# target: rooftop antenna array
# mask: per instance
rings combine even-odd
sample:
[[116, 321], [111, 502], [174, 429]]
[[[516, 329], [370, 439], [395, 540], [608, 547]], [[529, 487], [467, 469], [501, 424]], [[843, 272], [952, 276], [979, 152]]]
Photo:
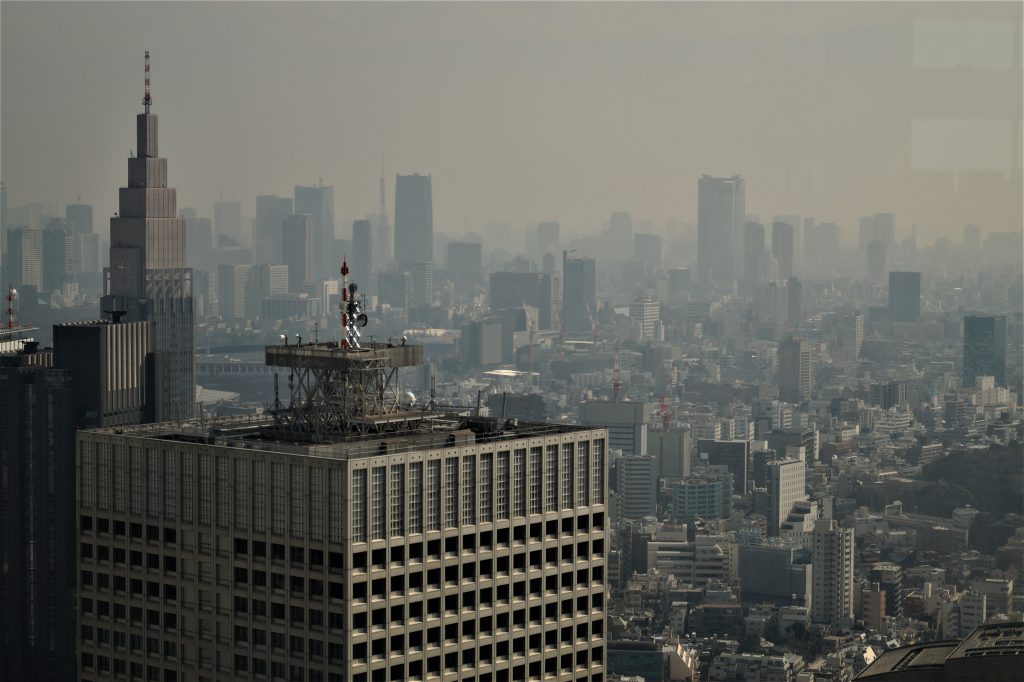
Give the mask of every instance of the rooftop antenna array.
[[145, 91], [143, 103], [147, 116], [150, 112], [150, 107], [152, 103], [152, 99], [150, 89], [150, 54], [148, 50], [145, 53]]

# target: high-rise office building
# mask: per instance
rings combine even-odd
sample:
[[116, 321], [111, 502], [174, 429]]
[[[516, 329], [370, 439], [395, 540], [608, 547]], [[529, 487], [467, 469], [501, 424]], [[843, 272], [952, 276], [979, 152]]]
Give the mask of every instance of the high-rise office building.
[[894, 322], [913, 322], [918, 320], [920, 316], [921, 298], [921, 272], [910, 272], [890, 271], [889, 276], [889, 290], [888, 294], [890, 319]]
[[768, 491], [769, 502], [768, 527], [768, 535], [777, 536], [781, 525], [787, 518], [795, 503], [806, 499], [806, 464], [800, 459], [781, 459], [767, 462], [765, 466], [766, 487]]
[[431, 261], [425, 260], [415, 260], [406, 262], [397, 262], [396, 266], [399, 271], [409, 273], [411, 277], [411, 303], [413, 307], [429, 307], [434, 303], [433, 286], [433, 265]]
[[873, 583], [877, 583], [886, 593], [885, 601], [886, 615], [896, 618], [902, 618], [904, 601], [903, 586], [903, 568], [898, 564], [887, 562], [874, 563], [868, 573], [868, 579]]
[[780, 400], [792, 403], [799, 403], [810, 398], [813, 388], [812, 350], [810, 344], [796, 337], [790, 336], [779, 345], [778, 361], [779, 389]]
[[241, 203], [237, 201], [225, 201], [221, 200], [214, 203], [214, 225], [218, 246], [240, 242], [242, 238], [242, 220]]
[[617, 460], [617, 491], [620, 502], [618, 511], [622, 517], [628, 519], [638, 519], [657, 514], [657, 463], [654, 457], [644, 454], [627, 454]]
[[77, 203], [66, 205], [65, 212], [65, 217], [68, 222], [73, 224], [73, 228], [76, 233], [85, 234], [89, 234], [93, 232], [93, 206], [86, 204]]
[[802, 283], [797, 277], [791, 276], [786, 281], [786, 300], [787, 304], [786, 323], [788, 329], [795, 329], [799, 328], [803, 320], [802, 297]]
[[592, 401], [579, 404], [580, 423], [594, 427], [599, 425], [608, 429], [610, 449], [621, 450], [624, 455], [633, 454], [648, 454], [647, 438], [650, 407], [649, 403], [633, 402]]
[[[392, 369], [418, 364], [422, 348], [365, 343], [357, 354], [341, 349], [334, 343], [268, 347], [267, 364], [289, 368], [306, 388], [290, 409], [273, 417], [81, 432], [78, 441], [79, 596], [77, 615], [79, 679], [88, 682], [136, 674], [172, 679], [275, 677], [310, 680], [507, 679], [601, 680], [606, 672], [607, 433], [601, 428], [530, 424], [487, 418], [439, 416], [378, 399], [398, 388], [387, 379]], [[369, 387], [353, 380], [353, 371], [372, 378]], [[125, 634], [123, 643], [105, 639], [109, 630]]]
[[7, 244], [4, 256], [4, 285], [17, 287], [30, 286], [38, 290], [43, 289], [42, 231], [38, 229], [22, 227], [7, 229]]
[[286, 217], [282, 225], [282, 261], [288, 266], [289, 288], [290, 293], [302, 293], [307, 285], [314, 285], [316, 278], [316, 260], [315, 249], [317, 248], [315, 231], [311, 216], [304, 214], [294, 214]]
[[215, 267], [213, 247], [214, 249], [214, 242], [212, 221], [208, 218], [196, 217], [190, 217], [183, 215], [186, 221], [186, 261], [189, 267], [195, 270], [201, 270], [208, 273], [213, 271]]
[[859, 358], [864, 336], [864, 317], [862, 312], [854, 311], [846, 315], [840, 324], [839, 339], [839, 352], [844, 359], [855, 360]]
[[868, 281], [877, 284], [882, 284], [885, 280], [885, 274], [887, 270], [887, 247], [884, 241], [878, 240], [872, 240], [866, 244], [867, 274]]
[[249, 308], [251, 300], [250, 284], [252, 277], [252, 266], [246, 265], [220, 264], [217, 271], [218, 301], [220, 316], [225, 322], [231, 322], [250, 319], [255, 316], [255, 310]]
[[669, 484], [672, 520], [677, 523], [692, 524], [697, 517], [707, 520], [731, 518], [733, 508], [734, 475], [725, 467], [703, 467], [688, 477]]
[[562, 285], [559, 273], [494, 272], [490, 276], [489, 304], [493, 311], [516, 308], [526, 305], [537, 309], [537, 330], [556, 329], [558, 322], [558, 312], [561, 306], [561, 291]]
[[406, 271], [384, 271], [377, 274], [377, 294], [379, 304], [407, 310], [412, 306], [412, 297], [413, 291], [412, 274]]
[[370, 220], [357, 220], [353, 222], [352, 252], [348, 260], [350, 267], [353, 281], [357, 282], [365, 294], [372, 291], [375, 283], [375, 272], [373, 252], [373, 229]]
[[784, 222], [773, 222], [772, 227], [771, 239], [772, 245], [772, 254], [777, 263], [778, 273], [778, 281], [784, 281], [794, 274], [795, 234], [795, 228], [791, 224]]
[[151, 100], [147, 86], [144, 113], [137, 115], [136, 155], [129, 159], [128, 187], [120, 189], [118, 214], [110, 220], [110, 267], [106, 269], [106, 282], [101, 311], [125, 311], [125, 321], [153, 321], [152, 342], [156, 366], [154, 407], [156, 420], [192, 417], [195, 400], [195, 350], [192, 270], [187, 266], [185, 220], [177, 215], [175, 188], [167, 187], [167, 161], [158, 154], [158, 117], [150, 112]]
[[648, 297], [642, 297], [632, 301], [629, 306], [629, 318], [636, 338], [641, 341], [650, 340], [656, 340], [661, 336], [659, 329], [661, 322], [661, 310], [659, 302]]
[[75, 235], [71, 224], [61, 219], [52, 219], [42, 233], [42, 285], [44, 291], [60, 291], [66, 283], [70, 280], [75, 269]]
[[812, 535], [812, 601], [811, 618], [814, 623], [833, 625], [851, 621], [854, 615], [854, 532], [852, 528], [841, 528], [836, 520], [819, 518], [815, 523]]
[[698, 277], [705, 282], [713, 282], [719, 285], [731, 286], [734, 280], [742, 275], [741, 268], [742, 240], [745, 217], [745, 182], [739, 175], [720, 179], [703, 174], [698, 183]]
[[395, 202], [394, 259], [397, 262], [433, 261], [433, 221], [431, 175], [412, 174], [396, 176]]
[[750, 440], [721, 440], [701, 438], [697, 443], [696, 457], [692, 466], [720, 466], [724, 467], [733, 474], [733, 494], [741, 496], [746, 495], [749, 481], [750, 461]]
[[148, 322], [83, 322], [53, 327], [54, 349], [38, 350], [36, 343], [27, 343], [20, 352], [0, 353], [0, 468], [4, 473], [0, 481], [0, 576], [0, 658], [4, 679], [55, 682], [76, 679], [74, 614], [76, 577], [75, 498], [74, 442], [76, 429], [138, 423], [147, 418], [151, 371]]
[[1006, 317], [989, 315], [966, 315], [964, 319], [963, 331], [964, 339], [963, 362], [963, 386], [973, 387], [978, 376], [993, 376], [997, 385], [1006, 385]]
[[275, 296], [282, 296], [289, 293], [288, 266], [283, 264], [260, 264], [252, 267], [252, 274], [249, 286], [250, 290], [250, 300], [248, 304], [249, 309], [254, 316], [262, 308], [261, 301], [265, 298]]
[[766, 278], [765, 265], [766, 246], [764, 225], [749, 221], [744, 223], [743, 246], [743, 252], [744, 264], [743, 273], [744, 292], [748, 294], [752, 292], [759, 286], [764, 283]]
[[258, 195], [256, 199], [256, 216], [253, 226], [252, 246], [253, 260], [258, 263], [281, 263], [283, 258], [282, 249], [282, 226], [287, 216], [293, 214], [293, 198], [273, 195]]
[[594, 258], [578, 258], [570, 257], [567, 251], [563, 251], [563, 302], [562, 319], [566, 332], [573, 334], [592, 334], [593, 322], [597, 315], [596, 278], [596, 264]]
[[334, 187], [320, 184], [314, 186], [294, 186], [294, 214], [307, 214], [310, 218], [313, 230], [314, 257], [315, 259], [314, 276], [311, 280], [335, 277], [340, 264], [333, 259], [333, 243], [335, 238]]

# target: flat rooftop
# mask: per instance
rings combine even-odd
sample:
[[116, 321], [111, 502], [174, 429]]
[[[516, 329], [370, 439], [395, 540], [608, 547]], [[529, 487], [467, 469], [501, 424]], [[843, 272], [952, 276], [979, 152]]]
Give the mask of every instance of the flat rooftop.
[[208, 419], [95, 429], [90, 432], [187, 443], [197, 443], [310, 456], [347, 459], [383, 454], [395, 454], [417, 450], [467, 446], [529, 438], [537, 438], [596, 431], [599, 427], [483, 417], [460, 413], [433, 413], [415, 410], [365, 417], [385, 428], [388, 422], [400, 423], [403, 428], [393, 431], [363, 434], [341, 434], [314, 442], [305, 441], [278, 427], [272, 415], [245, 415]]

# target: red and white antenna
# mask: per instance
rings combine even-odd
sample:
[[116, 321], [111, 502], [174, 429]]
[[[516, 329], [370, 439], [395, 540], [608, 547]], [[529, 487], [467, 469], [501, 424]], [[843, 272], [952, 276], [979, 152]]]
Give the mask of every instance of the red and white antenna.
[[343, 336], [342, 343], [343, 348], [348, 348], [348, 342], [345, 335], [348, 325], [347, 313], [348, 301], [348, 279], [349, 269], [347, 263], [347, 257], [344, 257], [340, 272], [342, 279], [342, 285], [340, 309], [341, 328]]
[[148, 50], [145, 53], [145, 93], [143, 102], [145, 109], [145, 113], [149, 114], [152, 101], [150, 90], [150, 54]]
[[9, 286], [6, 298], [7, 302], [6, 321], [6, 328], [10, 330], [20, 326], [17, 321], [14, 309], [14, 302], [18, 295], [16, 290], [13, 286]]

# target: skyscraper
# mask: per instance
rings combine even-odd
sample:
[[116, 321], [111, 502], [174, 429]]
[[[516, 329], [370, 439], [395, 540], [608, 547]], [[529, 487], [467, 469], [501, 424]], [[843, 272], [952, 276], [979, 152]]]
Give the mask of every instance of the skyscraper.
[[433, 265], [431, 261], [425, 260], [412, 260], [414, 261], [396, 262], [398, 271], [410, 273], [411, 279], [411, 303], [413, 307], [427, 307], [433, 304]]
[[558, 312], [561, 301], [561, 283], [559, 273], [541, 273], [495, 272], [490, 275], [489, 305], [492, 311], [517, 308], [527, 305], [537, 309], [537, 330], [554, 329], [558, 320]]
[[409, 263], [420, 261], [433, 262], [433, 225], [431, 175], [396, 175], [395, 202], [394, 258], [396, 262]]
[[364, 293], [372, 291], [375, 284], [375, 272], [373, 250], [373, 231], [371, 222], [367, 220], [357, 220], [353, 222], [352, 253], [348, 259], [352, 275], [352, 280], [358, 283]]
[[776, 537], [779, 533], [780, 525], [786, 520], [795, 502], [806, 500], [806, 464], [798, 459], [782, 459], [768, 462], [765, 466], [766, 482], [769, 500], [768, 529], [768, 535]]
[[766, 277], [765, 268], [766, 243], [764, 225], [749, 221], [744, 223], [743, 248], [744, 267], [743, 272], [743, 287], [744, 293], [749, 294], [764, 282]]
[[964, 317], [963, 384], [967, 388], [974, 387], [976, 378], [980, 376], [994, 376], [997, 385], [1006, 385], [1006, 316], [969, 315]]
[[152, 342], [156, 365], [154, 409], [156, 420], [191, 417], [195, 401], [195, 351], [192, 270], [186, 266], [185, 220], [177, 215], [176, 190], [167, 186], [167, 161], [158, 155], [158, 116], [149, 112], [152, 102], [149, 91], [149, 61], [147, 52], [144, 112], [137, 115], [136, 155], [128, 160], [129, 171], [128, 186], [119, 191], [119, 212], [110, 221], [110, 266], [107, 270], [102, 311], [124, 311], [126, 321], [153, 321]]
[[632, 301], [629, 306], [629, 318], [635, 337], [639, 340], [657, 340], [660, 335], [659, 330], [661, 319], [661, 310], [660, 303], [648, 297], [640, 297]]
[[887, 261], [887, 246], [882, 240], [871, 240], [866, 246], [867, 276], [867, 280], [872, 283], [881, 284], [885, 281], [886, 265]]
[[790, 336], [780, 344], [778, 364], [779, 370], [779, 392], [780, 400], [792, 403], [798, 403], [810, 398], [813, 387], [812, 353], [810, 344], [796, 337]]
[[828, 519], [819, 519], [815, 522], [812, 539], [812, 622], [832, 625], [851, 621], [854, 615], [854, 532], [852, 528], [841, 528], [836, 520]]
[[217, 277], [218, 301], [220, 316], [225, 322], [231, 322], [250, 319], [255, 316], [255, 310], [249, 309], [250, 297], [250, 286], [252, 275], [252, 266], [221, 263], [218, 267]]
[[701, 281], [713, 282], [721, 286], [731, 286], [734, 280], [741, 275], [742, 232], [745, 219], [745, 182], [739, 175], [720, 179], [703, 174], [698, 183], [698, 276]]
[[786, 293], [787, 309], [786, 324], [789, 329], [798, 329], [802, 321], [803, 317], [802, 300], [802, 283], [796, 276], [790, 276], [786, 282]]
[[7, 230], [7, 248], [4, 254], [4, 285], [17, 287], [28, 286], [33, 287], [38, 291], [43, 289], [42, 230], [24, 227], [19, 227]]
[[69, 281], [75, 269], [75, 241], [72, 224], [60, 219], [53, 219], [47, 225], [42, 234], [42, 281], [43, 290], [48, 292], [61, 290], [65, 283]]
[[840, 352], [843, 358], [850, 360], [856, 360], [860, 355], [864, 334], [864, 317], [862, 312], [855, 311], [846, 315], [841, 322], [839, 342]]
[[242, 226], [241, 203], [237, 201], [217, 201], [214, 205], [214, 226], [218, 245], [226, 245], [231, 242], [239, 242], [242, 237]]
[[314, 227], [311, 217], [306, 214], [292, 214], [285, 219], [282, 226], [282, 259], [288, 267], [289, 289], [290, 293], [301, 293], [307, 284], [313, 284], [315, 280], [315, 270], [316, 264], [314, 248], [316, 248]]
[[890, 271], [889, 276], [889, 290], [888, 294], [890, 319], [894, 322], [913, 322], [918, 320], [920, 316], [921, 288], [921, 272], [910, 272]]
[[313, 228], [314, 260], [314, 279], [323, 279], [336, 276], [340, 264], [334, 261], [332, 255], [334, 251], [333, 243], [335, 238], [334, 195], [334, 187], [320, 184], [316, 186], [294, 186], [294, 210], [296, 214], [308, 214]]
[[[128, 429], [80, 432], [78, 453], [79, 601], [77, 616], [79, 680], [90, 682], [151, 670], [162, 680], [280, 678], [342, 682], [423, 679], [604, 679], [606, 654], [605, 610], [608, 596], [607, 431], [563, 424], [519, 426], [512, 420], [435, 415], [401, 407], [392, 398], [391, 372], [419, 364], [423, 348], [364, 342], [358, 353], [339, 348], [337, 342], [267, 347], [267, 363], [297, 374], [293, 408], [261, 419], [245, 418], [209, 426], [170, 423]], [[111, 629], [122, 639], [108, 642]]]
[[74, 232], [88, 234], [93, 233], [93, 206], [86, 204], [76, 203], [67, 205], [65, 211], [66, 220], [74, 225]]
[[575, 334], [592, 334], [592, 320], [597, 316], [596, 280], [596, 264], [594, 258], [570, 258], [567, 251], [563, 251], [563, 301], [562, 322], [566, 331]]
[[785, 222], [773, 222], [772, 227], [772, 254], [778, 264], [778, 281], [783, 282], [794, 274], [795, 234], [795, 229], [792, 224]]
[[252, 245], [254, 262], [261, 263], [282, 263], [281, 230], [285, 218], [293, 213], [293, 198], [273, 195], [258, 195], [256, 199], [256, 216], [253, 228], [253, 240]]

